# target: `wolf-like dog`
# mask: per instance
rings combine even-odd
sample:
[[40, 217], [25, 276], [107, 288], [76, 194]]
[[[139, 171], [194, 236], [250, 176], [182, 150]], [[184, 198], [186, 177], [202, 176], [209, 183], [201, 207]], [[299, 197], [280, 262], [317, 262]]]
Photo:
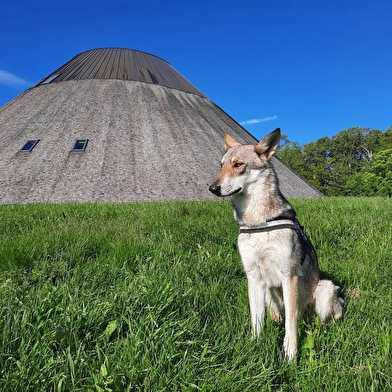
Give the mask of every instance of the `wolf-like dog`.
[[281, 193], [271, 159], [280, 141], [280, 129], [278, 128], [255, 145], [242, 145], [227, 133], [224, 138], [226, 152], [221, 161], [221, 170], [214, 182], [210, 185], [209, 190], [214, 194], [221, 197], [230, 196], [234, 207], [234, 218], [240, 226], [240, 233], [238, 239], [238, 246], [248, 282], [248, 292], [253, 336], [259, 338], [267, 309], [273, 319], [278, 321], [284, 314], [285, 326], [285, 334], [283, 348], [285, 357], [290, 360], [297, 355], [297, 320], [299, 316], [311, 318], [318, 314], [323, 322], [342, 317], [344, 301], [338, 296], [338, 287], [329, 280], [321, 280], [316, 253], [311, 243], [305, 234], [297, 219], [295, 210]]

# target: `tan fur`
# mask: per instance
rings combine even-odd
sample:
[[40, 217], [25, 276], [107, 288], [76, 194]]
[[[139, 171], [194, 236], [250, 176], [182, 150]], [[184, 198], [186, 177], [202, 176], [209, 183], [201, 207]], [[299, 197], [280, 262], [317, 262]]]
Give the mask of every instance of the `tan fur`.
[[[300, 235], [298, 231], [291, 228], [286, 228], [272, 231], [253, 233], [241, 233], [238, 238], [238, 245], [248, 282], [249, 300], [253, 335], [259, 338], [267, 307], [273, 319], [278, 321], [284, 314], [285, 326], [284, 351], [287, 358], [292, 359], [297, 354], [297, 317], [302, 316], [312, 318], [318, 313], [322, 320], [339, 319], [342, 315], [344, 302], [338, 295], [338, 287], [328, 280], [320, 280], [317, 257], [313, 247], [305, 236]], [[243, 229], [256, 228], [266, 226], [266, 222], [278, 217], [286, 217], [291, 225], [296, 219], [294, 209], [280, 192], [275, 172], [270, 161], [280, 140], [280, 129], [276, 129], [254, 146], [242, 145], [227, 133], [224, 139], [226, 151], [221, 162], [221, 171], [209, 189], [218, 196], [231, 196], [234, 208], [234, 218]]]
[[224, 141], [226, 150], [237, 145], [241, 145], [233, 137], [226, 133], [225, 132]]

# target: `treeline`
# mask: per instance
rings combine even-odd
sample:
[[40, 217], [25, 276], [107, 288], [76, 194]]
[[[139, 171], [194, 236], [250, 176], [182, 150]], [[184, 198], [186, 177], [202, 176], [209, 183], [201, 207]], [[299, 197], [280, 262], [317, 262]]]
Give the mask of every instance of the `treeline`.
[[277, 154], [283, 161], [311, 184], [328, 196], [392, 196], [392, 125], [385, 132], [375, 129], [356, 127], [352, 127], [339, 132], [331, 138], [324, 137], [312, 142], [302, 145], [296, 142], [289, 141], [286, 136], [282, 138], [282, 142]]

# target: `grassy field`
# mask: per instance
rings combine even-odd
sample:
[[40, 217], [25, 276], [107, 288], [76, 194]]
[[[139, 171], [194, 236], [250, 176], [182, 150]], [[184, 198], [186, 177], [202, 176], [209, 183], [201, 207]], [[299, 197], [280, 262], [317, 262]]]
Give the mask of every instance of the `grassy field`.
[[299, 355], [292, 363], [282, 360], [283, 325], [267, 319], [260, 341], [251, 341], [246, 278], [243, 271], [236, 245], [238, 229], [232, 218], [232, 208], [229, 202], [185, 202], [118, 204], [81, 204], [0, 206], [0, 391], [273, 391], [392, 391], [392, 225], [391, 220], [392, 200], [331, 198], [316, 200], [293, 200], [299, 217], [318, 252], [320, 267], [325, 277], [333, 279], [341, 288], [341, 293], [347, 304], [343, 321], [323, 326], [316, 322], [310, 325], [299, 323]]

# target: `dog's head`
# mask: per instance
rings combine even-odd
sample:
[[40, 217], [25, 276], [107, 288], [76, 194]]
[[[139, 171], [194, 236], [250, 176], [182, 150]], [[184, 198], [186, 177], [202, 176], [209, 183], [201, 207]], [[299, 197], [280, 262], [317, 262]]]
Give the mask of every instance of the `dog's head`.
[[278, 127], [256, 145], [242, 145], [232, 137], [226, 133], [224, 139], [226, 152], [221, 161], [221, 170], [214, 182], [210, 185], [209, 190], [217, 196], [231, 196], [246, 191], [248, 186], [260, 178], [260, 171], [270, 167], [269, 162], [273, 155], [280, 140], [280, 130]]

